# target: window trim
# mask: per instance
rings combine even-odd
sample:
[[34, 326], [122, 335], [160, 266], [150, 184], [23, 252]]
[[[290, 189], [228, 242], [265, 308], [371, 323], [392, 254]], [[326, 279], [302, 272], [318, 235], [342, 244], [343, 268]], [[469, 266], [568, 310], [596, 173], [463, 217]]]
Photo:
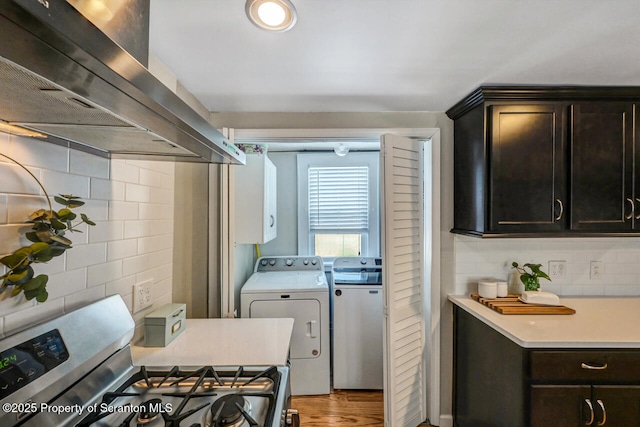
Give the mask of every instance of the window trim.
[[[380, 156], [379, 151], [373, 152], [352, 152], [343, 157], [339, 157], [332, 153], [303, 153], [297, 154], [297, 182], [298, 204], [298, 255], [311, 255], [313, 251], [314, 239], [309, 227], [308, 167], [334, 167], [369, 166], [369, 198], [370, 202], [369, 215], [369, 233], [362, 233], [362, 256], [380, 256], [380, 200], [379, 187], [380, 177], [379, 172]], [[349, 230], [338, 230], [339, 235]]]

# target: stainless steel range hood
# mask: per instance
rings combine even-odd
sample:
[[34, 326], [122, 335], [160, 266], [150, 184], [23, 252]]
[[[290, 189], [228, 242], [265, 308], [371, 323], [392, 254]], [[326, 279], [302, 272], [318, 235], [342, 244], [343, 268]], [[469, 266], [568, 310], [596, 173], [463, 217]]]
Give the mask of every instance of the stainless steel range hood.
[[99, 29], [64, 0], [1, 0], [0, 5], [0, 121], [35, 130], [46, 135], [46, 140], [107, 157], [124, 158], [245, 164], [245, 155], [207, 121], [157, 79], [134, 57]]

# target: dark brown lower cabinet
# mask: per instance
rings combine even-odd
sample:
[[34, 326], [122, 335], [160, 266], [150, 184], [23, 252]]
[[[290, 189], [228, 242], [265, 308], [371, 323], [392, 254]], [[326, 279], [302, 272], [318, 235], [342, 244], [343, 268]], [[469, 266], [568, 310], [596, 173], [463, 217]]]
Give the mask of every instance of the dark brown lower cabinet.
[[580, 385], [532, 385], [531, 390], [531, 427], [538, 427], [552, 426], [557, 427], [598, 426], [621, 427], [640, 426], [640, 386], [600, 385], [596, 386]]
[[459, 307], [454, 306], [454, 418], [456, 427], [640, 427], [640, 349], [571, 349], [523, 348]]

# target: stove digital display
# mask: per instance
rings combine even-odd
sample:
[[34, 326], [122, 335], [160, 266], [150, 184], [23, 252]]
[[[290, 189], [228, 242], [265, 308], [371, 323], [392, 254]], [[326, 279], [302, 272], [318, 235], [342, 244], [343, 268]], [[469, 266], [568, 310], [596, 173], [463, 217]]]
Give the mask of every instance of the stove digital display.
[[69, 358], [69, 354], [62, 338], [58, 330], [54, 329], [46, 333], [17, 345], [10, 349], [0, 352], [0, 398], [1, 400], [63, 363]]

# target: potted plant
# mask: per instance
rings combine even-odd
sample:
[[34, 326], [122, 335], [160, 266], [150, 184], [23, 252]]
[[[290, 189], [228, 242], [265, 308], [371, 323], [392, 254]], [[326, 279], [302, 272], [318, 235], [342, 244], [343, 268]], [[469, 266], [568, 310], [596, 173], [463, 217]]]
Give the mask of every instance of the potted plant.
[[540, 278], [543, 278], [547, 280], [552, 281], [547, 274], [541, 270], [542, 264], [537, 264], [525, 263], [521, 268], [517, 262], [512, 262], [512, 267], [516, 269], [520, 275], [520, 281], [523, 283], [525, 291], [538, 291], [540, 288]]

